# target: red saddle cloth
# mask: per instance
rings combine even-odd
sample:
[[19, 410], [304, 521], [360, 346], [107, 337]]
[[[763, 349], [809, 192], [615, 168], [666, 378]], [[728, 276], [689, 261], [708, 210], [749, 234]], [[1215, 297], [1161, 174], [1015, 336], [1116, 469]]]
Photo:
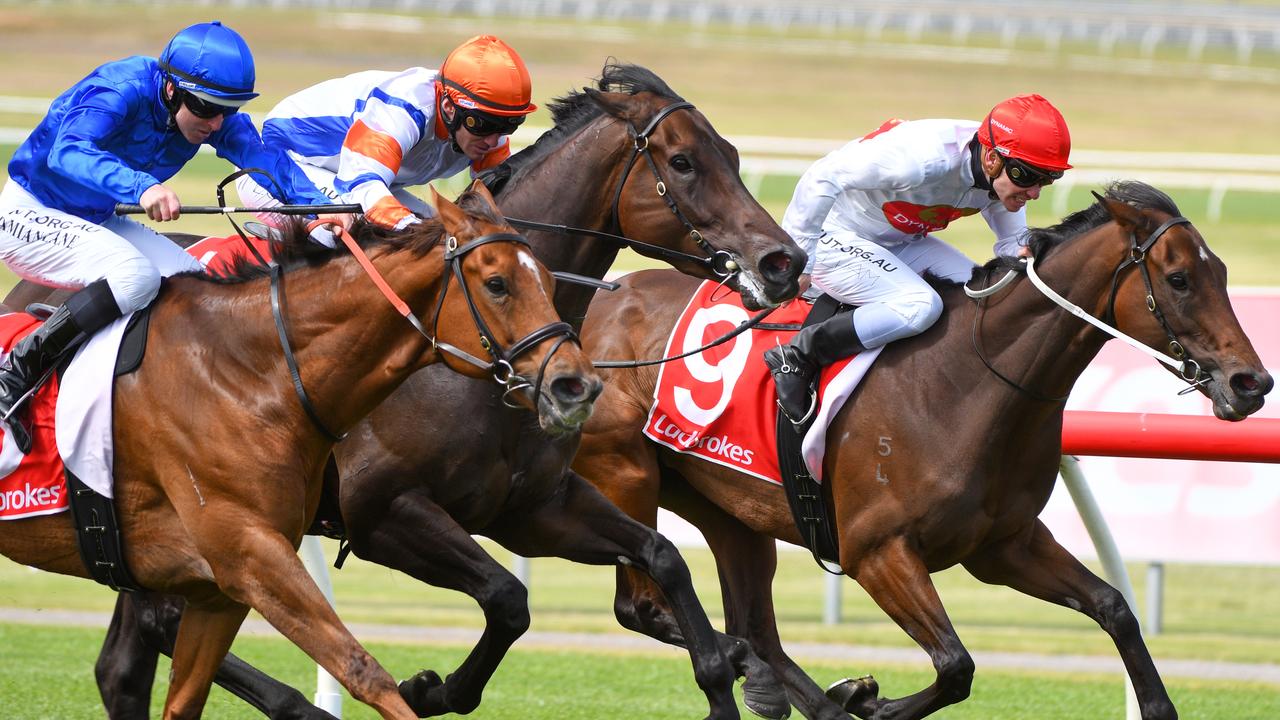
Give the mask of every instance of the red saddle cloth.
[[[653, 404], [643, 432], [647, 437], [671, 449], [732, 468], [770, 482], [782, 484], [776, 449], [776, 390], [762, 355], [769, 348], [789, 341], [796, 331], [752, 329], [721, 345], [683, 359], [661, 365]], [[673, 330], [663, 357], [672, 357], [697, 348], [719, 338], [754, 315], [742, 305], [738, 294], [720, 288], [714, 283], [704, 281], [690, 301]], [[798, 299], [780, 306], [763, 321], [772, 324], [801, 324], [813, 305]], [[848, 357], [822, 370], [820, 393], [853, 358]]]
[[[0, 521], [60, 512], [68, 507], [65, 486], [64, 466], [56, 444], [54, 424], [56, 400], [58, 392], [58, 377], [55, 373], [29, 401], [25, 412], [32, 431], [32, 451], [24, 456], [7, 433], [7, 427], [0, 423], [0, 436], [4, 437], [0, 450]], [[25, 313], [0, 314], [0, 346], [6, 356], [16, 343], [36, 328], [41, 321]]]
[[[239, 258], [248, 258], [256, 263], [257, 260], [248, 249], [243, 239], [236, 235], [224, 237], [207, 237], [188, 247], [187, 252], [202, 262], [210, 274], [226, 273]], [[252, 235], [247, 235], [249, 240], [262, 258], [270, 259], [269, 245], [267, 241]]]

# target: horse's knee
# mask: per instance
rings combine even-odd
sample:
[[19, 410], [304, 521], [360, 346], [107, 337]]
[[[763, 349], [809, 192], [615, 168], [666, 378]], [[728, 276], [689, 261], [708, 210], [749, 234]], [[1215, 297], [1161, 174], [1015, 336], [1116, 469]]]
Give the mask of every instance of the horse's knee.
[[665, 592], [678, 585], [692, 584], [691, 575], [684, 560], [672, 542], [654, 530], [646, 544], [645, 560], [650, 575]]
[[976, 666], [970, 655], [962, 650], [957, 654], [951, 654], [935, 664], [937, 675], [937, 686], [942, 699], [948, 704], [956, 703], [964, 700], [969, 697]]
[[499, 579], [495, 579], [480, 601], [489, 629], [511, 638], [519, 637], [527, 631], [530, 625], [530, 617], [527, 588], [516, 578], [509, 574], [504, 574]]
[[1115, 638], [1129, 638], [1138, 637], [1140, 631], [1137, 619], [1124, 597], [1119, 591], [1108, 585], [1103, 589], [1099, 591], [1095, 600], [1096, 614], [1094, 618], [1102, 628]]

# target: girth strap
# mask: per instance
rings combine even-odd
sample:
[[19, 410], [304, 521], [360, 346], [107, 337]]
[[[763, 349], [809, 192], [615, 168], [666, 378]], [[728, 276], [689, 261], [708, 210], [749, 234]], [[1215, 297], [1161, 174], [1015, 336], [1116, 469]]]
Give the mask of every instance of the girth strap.
[[65, 472], [70, 508], [77, 535], [80, 554], [83, 562], [94, 580], [117, 591], [139, 591], [143, 589], [129, 571], [125, 563], [122, 539], [112, 500], [100, 494], [82, 482], [69, 468]]

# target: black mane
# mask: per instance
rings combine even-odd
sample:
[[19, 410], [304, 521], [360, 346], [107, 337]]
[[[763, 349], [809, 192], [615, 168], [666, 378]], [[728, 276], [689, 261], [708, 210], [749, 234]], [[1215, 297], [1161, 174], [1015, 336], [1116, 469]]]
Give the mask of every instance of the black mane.
[[[376, 247], [389, 245], [412, 253], [416, 258], [426, 254], [439, 243], [446, 233], [438, 218], [427, 218], [420, 223], [401, 230], [392, 230], [376, 226], [360, 216], [352, 226], [350, 233], [360, 247], [367, 250]], [[350, 255], [348, 248], [340, 242], [335, 248], [329, 248], [311, 240], [302, 222], [292, 222], [282, 230], [283, 239], [270, 241], [271, 255], [287, 273], [291, 269], [320, 266], [337, 257]], [[236, 284], [267, 276], [270, 267], [261, 265], [251, 256], [240, 256], [225, 273], [189, 273], [188, 275], [220, 284]], [[469, 190], [459, 197], [457, 204], [470, 214], [496, 224], [506, 225], [506, 221], [494, 213], [486, 202]]]
[[[1095, 201], [1092, 205], [1069, 215], [1056, 225], [1042, 228], [1027, 228], [1027, 243], [1034, 257], [1041, 259], [1055, 247], [1070, 239], [1101, 226], [1113, 219], [1110, 214], [1100, 202]], [[1165, 193], [1147, 184], [1137, 181], [1116, 181], [1107, 187], [1103, 193], [1105, 197], [1123, 202], [1141, 210], [1151, 209], [1177, 216], [1181, 214], [1173, 200]], [[995, 258], [977, 271], [988, 274], [997, 270], [1018, 267], [1017, 258]]]
[[605, 65], [595, 87], [571, 92], [550, 102], [548, 108], [552, 116], [554, 127], [544, 133], [531, 145], [513, 155], [501, 165], [487, 172], [484, 181], [495, 194], [508, 182], [519, 178], [521, 173], [535, 166], [539, 159], [552, 152], [578, 131], [605, 113], [605, 108], [596, 101], [595, 92], [612, 92], [633, 95], [646, 92], [674, 102], [683, 100], [655, 73], [639, 65], [615, 62], [611, 59]]

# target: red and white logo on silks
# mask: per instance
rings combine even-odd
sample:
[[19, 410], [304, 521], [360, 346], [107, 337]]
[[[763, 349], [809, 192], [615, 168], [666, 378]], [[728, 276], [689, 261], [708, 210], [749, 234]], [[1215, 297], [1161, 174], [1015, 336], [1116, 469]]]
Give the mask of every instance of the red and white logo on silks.
[[[661, 365], [653, 405], [644, 429], [645, 436], [669, 448], [732, 468], [770, 482], [781, 483], [776, 453], [776, 392], [762, 355], [767, 348], [789, 341], [795, 332], [751, 329], [712, 349]], [[705, 281], [687, 304], [668, 341], [664, 357], [672, 357], [696, 349], [724, 335], [753, 316], [742, 304], [738, 295]], [[770, 323], [801, 323], [812, 305], [794, 300], [777, 309], [766, 320]]]

